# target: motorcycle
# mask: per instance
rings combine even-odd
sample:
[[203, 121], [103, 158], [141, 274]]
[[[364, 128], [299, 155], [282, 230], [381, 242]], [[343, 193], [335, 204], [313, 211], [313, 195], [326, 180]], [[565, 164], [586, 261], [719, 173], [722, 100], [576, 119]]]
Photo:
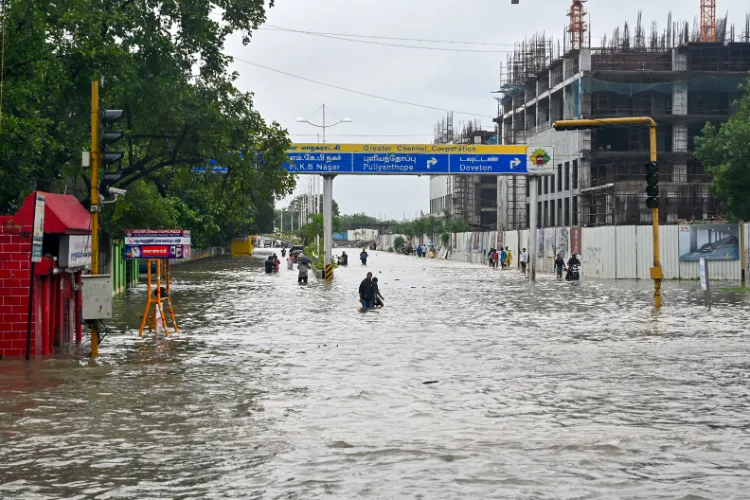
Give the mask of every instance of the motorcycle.
[[574, 265], [569, 268], [566, 276], [566, 280], [569, 281], [579, 281], [580, 277], [580, 266], [578, 265]]

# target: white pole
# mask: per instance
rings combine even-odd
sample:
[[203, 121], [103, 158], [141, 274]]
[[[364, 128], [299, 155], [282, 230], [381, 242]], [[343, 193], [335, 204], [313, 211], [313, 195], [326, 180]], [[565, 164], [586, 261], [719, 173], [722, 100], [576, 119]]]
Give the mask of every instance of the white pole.
[[496, 184], [497, 194], [496, 192], [497, 197], [496, 204], [497, 204], [496, 211], [496, 231], [499, 233], [501, 229], [502, 191], [502, 185], [501, 176], [497, 176]]
[[333, 264], [333, 255], [332, 248], [333, 244], [332, 231], [332, 195], [334, 175], [325, 175], [323, 178], [323, 199], [324, 227], [324, 236], [325, 264]]
[[535, 281], [536, 277], [537, 247], [538, 249], [537, 238], [537, 220], [538, 216], [537, 201], [537, 183], [539, 182], [539, 178], [535, 176], [530, 176], [529, 221], [528, 256], [531, 280]]

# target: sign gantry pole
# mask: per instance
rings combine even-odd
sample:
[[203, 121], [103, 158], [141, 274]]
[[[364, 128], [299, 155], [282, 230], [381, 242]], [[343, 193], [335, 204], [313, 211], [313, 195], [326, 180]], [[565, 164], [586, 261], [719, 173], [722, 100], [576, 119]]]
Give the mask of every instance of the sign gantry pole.
[[332, 219], [333, 219], [332, 208], [332, 196], [334, 175], [323, 175], [323, 196], [324, 234], [324, 270], [326, 280], [330, 281], [332, 278], [333, 256]]
[[538, 230], [537, 226], [538, 216], [537, 194], [539, 178], [535, 176], [530, 176], [529, 179], [530, 184], [529, 191], [529, 231], [528, 244], [530, 248], [527, 249], [527, 254], [530, 277], [532, 281], [536, 281], [536, 269], [538, 242], [537, 240], [538, 234]]

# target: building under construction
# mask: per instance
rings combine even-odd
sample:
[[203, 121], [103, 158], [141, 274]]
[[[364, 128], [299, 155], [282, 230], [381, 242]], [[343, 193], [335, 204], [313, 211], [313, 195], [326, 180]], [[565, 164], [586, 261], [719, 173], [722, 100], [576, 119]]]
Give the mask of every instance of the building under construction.
[[[460, 175], [456, 176], [431, 176], [430, 185], [430, 214], [442, 217], [447, 211], [454, 217], [463, 218], [474, 230], [491, 230], [497, 228], [497, 194], [498, 184], [496, 176], [469, 175]], [[435, 125], [434, 144], [497, 144], [497, 134], [493, 131], [482, 130], [481, 123], [477, 121], [458, 124], [458, 128], [454, 130], [453, 113], [448, 113], [446, 117]]]
[[[507, 63], [499, 116], [496, 120], [502, 144], [555, 146], [556, 173], [538, 182], [539, 227], [582, 225], [651, 224], [651, 212], [645, 205], [645, 165], [649, 160], [649, 128], [638, 126], [599, 127], [592, 130], [554, 131], [551, 124], [561, 119], [651, 116], [658, 124], [657, 146], [660, 175], [661, 223], [719, 219], [723, 212], [709, 192], [710, 178], [694, 155], [696, 138], [707, 123], [718, 125], [728, 120], [750, 72], [750, 15], [746, 19], [742, 30], [737, 30], [725, 19], [715, 20], [715, 0], [702, 0], [701, 20], [690, 23], [673, 22], [670, 15], [665, 31], [657, 31], [656, 23], [644, 28], [640, 13], [634, 29], [626, 24], [592, 47], [582, 0], [574, 0], [569, 13], [571, 20], [564, 42], [558, 45], [541, 33], [517, 44]], [[524, 177], [502, 177], [499, 183], [499, 229], [512, 230], [528, 227], [528, 183]]]

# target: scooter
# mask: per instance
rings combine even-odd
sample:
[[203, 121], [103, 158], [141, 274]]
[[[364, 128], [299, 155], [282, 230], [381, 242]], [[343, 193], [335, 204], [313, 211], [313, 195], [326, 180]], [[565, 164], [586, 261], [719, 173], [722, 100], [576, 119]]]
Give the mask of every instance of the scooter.
[[566, 276], [566, 280], [569, 281], [579, 281], [580, 279], [580, 266], [576, 265], [572, 265], [568, 270], [568, 272]]

